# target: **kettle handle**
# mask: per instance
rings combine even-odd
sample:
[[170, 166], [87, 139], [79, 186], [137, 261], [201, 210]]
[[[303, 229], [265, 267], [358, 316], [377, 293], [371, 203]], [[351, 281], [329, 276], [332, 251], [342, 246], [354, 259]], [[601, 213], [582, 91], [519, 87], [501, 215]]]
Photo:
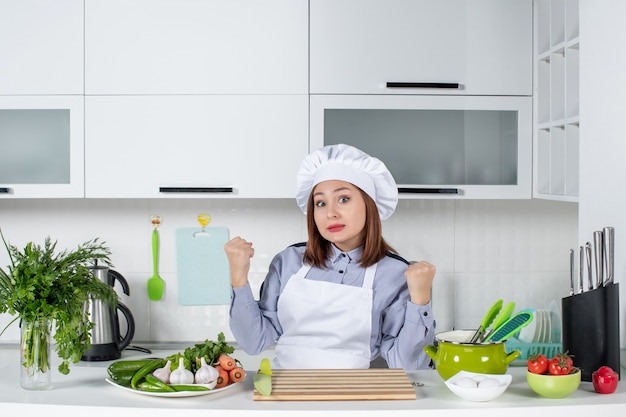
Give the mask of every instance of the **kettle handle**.
[[130, 295], [130, 291], [129, 286], [125, 278], [118, 272], [114, 270], [109, 270], [108, 277], [108, 284], [113, 287], [115, 283], [116, 280], [119, 281], [122, 287], [124, 294], [129, 295]]
[[[120, 335], [118, 342], [118, 350], [121, 351], [129, 345], [132, 340], [134, 336], [135, 330], [135, 324], [134, 319], [128, 307], [121, 303], [118, 303], [117, 310], [121, 311], [125, 317], [127, 324], [127, 330], [126, 334], [122, 337]], [[119, 322], [115, 324], [118, 326], [118, 335], [119, 333]]]
[[432, 360], [436, 360], [437, 356], [437, 347], [432, 345], [428, 345], [424, 347], [424, 351]]

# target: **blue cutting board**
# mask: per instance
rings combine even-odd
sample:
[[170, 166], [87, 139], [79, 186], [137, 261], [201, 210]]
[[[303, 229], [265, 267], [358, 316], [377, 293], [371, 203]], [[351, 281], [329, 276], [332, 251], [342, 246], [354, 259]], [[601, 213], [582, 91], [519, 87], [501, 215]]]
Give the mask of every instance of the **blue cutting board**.
[[223, 247], [229, 239], [229, 230], [225, 227], [205, 227], [204, 231], [200, 228], [180, 228], [176, 230], [177, 274], [179, 304], [187, 306], [212, 305], [221, 305], [230, 304], [230, 287], [229, 264]]

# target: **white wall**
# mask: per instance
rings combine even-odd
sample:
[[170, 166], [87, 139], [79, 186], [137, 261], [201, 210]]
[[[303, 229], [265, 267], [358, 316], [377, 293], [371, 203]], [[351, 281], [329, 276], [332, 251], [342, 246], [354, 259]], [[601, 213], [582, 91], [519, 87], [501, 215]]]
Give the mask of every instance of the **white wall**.
[[[626, 67], [626, 30], [624, 25], [626, 14], [626, 2], [619, 0], [580, 0], [580, 156], [579, 237], [581, 244], [592, 238], [592, 232], [608, 225], [615, 227], [615, 281], [620, 282], [626, 273], [626, 125], [626, 78], [624, 74]], [[626, 346], [626, 290], [622, 281], [620, 291], [621, 347]]]
[[[191, 307], [178, 305], [176, 269], [175, 230], [181, 227], [197, 227], [196, 215], [207, 211], [212, 217], [211, 226], [228, 226], [232, 236], [240, 235], [254, 242], [257, 251], [252, 263], [252, 284], [257, 291], [273, 255], [290, 244], [306, 239], [304, 218], [293, 200], [56, 200], [0, 200], [0, 228], [11, 243], [21, 248], [30, 240], [41, 244], [47, 235], [58, 242], [58, 248], [71, 248], [95, 236], [105, 240], [111, 249], [115, 269], [129, 281], [131, 297], [122, 296], [122, 302], [130, 307], [138, 326], [133, 345], [143, 342], [198, 341], [215, 337], [220, 330], [232, 339], [228, 327], [228, 306]], [[427, 259], [438, 267], [434, 288], [434, 308], [439, 331], [455, 328], [475, 328], [490, 305], [498, 298], [516, 302], [518, 307], [547, 308], [553, 299], [558, 301], [568, 294], [568, 250], [576, 245], [578, 210], [577, 204], [536, 200], [458, 200], [402, 200], [394, 216], [384, 223], [385, 238], [408, 260]], [[160, 262], [160, 274], [167, 282], [165, 300], [150, 303], [146, 290], [147, 279], [152, 275], [150, 213], [162, 215]], [[0, 343], [19, 341], [18, 327], [14, 323], [0, 338]], [[0, 265], [7, 266], [8, 258], [0, 247]], [[0, 328], [4, 328], [10, 317], [0, 315]]]

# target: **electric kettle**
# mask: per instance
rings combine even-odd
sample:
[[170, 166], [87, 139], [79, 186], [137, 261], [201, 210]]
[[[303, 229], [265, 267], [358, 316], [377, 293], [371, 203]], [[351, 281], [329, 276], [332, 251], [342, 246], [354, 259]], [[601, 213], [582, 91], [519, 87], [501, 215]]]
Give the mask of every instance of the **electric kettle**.
[[[88, 311], [90, 320], [95, 324], [91, 331], [90, 348], [85, 351], [81, 359], [85, 361], [101, 361], [112, 360], [120, 358], [122, 350], [128, 346], [134, 336], [135, 328], [135, 324], [134, 319], [129, 309], [123, 304], [118, 302], [117, 308], [111, 307], [99, 300], [90, 300], [85, 302], [83, 308]], [[95, 265], [88, 267], [97, 278], [113, 287], [117, 281], [121, 284], [124, 294], [129, 295], [129, 287], [125, 278], [119, 273], [104, 266]], [[118, 311], [125, 317], [126, 325], [126, 331], [124, 335], [120, 335], [120, 325]]]

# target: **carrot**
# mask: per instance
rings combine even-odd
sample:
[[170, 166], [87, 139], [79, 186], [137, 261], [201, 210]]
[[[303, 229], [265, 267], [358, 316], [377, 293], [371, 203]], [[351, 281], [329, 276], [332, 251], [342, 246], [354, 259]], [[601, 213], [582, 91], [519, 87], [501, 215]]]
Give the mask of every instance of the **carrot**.
[[221, 354], [218, 358], [219, 365], [224, 369], [224, 370], [229, 371], [235, 368], [236, 366], [235, 360], [231, 357], [225, 354]]
[[240, 367], [236, 367], [229, 371], [229, 375], [230, 381], [234, 383], [243, 381], [246, 375], [244, 370]]
[[217, 379], [217, 383], [215, 387], [216, 388], [220, 388], [224, 387], [230, 383], [228, 371], [225, 370], [221, 368], [215, 368], [219, 370], [218, 371], [219, 375]]

